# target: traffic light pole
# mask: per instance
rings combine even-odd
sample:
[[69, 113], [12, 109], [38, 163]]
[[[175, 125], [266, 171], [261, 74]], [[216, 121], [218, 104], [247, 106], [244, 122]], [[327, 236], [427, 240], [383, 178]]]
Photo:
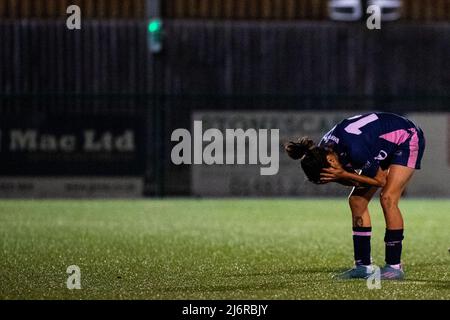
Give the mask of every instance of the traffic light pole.
[[161, 197], [165, 195], [165, 181], [166, 157], [165, 153], [166, 147], [165, 131], [164, 92], [163, 82], [164, 84], [162, 45], [161, 0], [146, 0], [147, 33], [148, 55], [148, 71], [149, 95], [146, 95], [147, 112], [147, 138], [147, 158], [146, 173], [144, 178], [146, 187], [144, 193], [145, 196], [152, 196]]
[[148, 47], [151, 53], [155, 54], [161, 52], [162, 48], [162, 31], [161, 8], [161, 0], [147, 0], [146, 5], [146, 12], [148, 19]]

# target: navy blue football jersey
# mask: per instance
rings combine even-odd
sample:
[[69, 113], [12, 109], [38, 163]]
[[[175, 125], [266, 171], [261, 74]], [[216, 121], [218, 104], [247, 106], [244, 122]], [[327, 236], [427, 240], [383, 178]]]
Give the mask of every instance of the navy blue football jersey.
[[349, 118], [344, 120], [338, 124], [325, 135], [320, 142], [319, 146], [329, 147], [338, 154], [340, 162], [345, 168], [357, 170], [362, 170], [362, 174], [370, 177], [374, 177], [380, 167], [384, 168], [391, 164], [398, 164], [414, 168], [419, 169], [424, 147], [424, 139], [422, 130], [416, 126], [413, 122], [406, 118], [395, 114], [382, 112], [374, 112]]

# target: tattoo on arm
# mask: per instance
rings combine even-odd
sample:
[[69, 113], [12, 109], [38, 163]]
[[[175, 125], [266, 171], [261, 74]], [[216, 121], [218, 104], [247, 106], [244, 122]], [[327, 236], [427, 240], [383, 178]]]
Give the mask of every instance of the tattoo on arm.
[[356, 227], [363, 227], [363, 220], [361, 216], [357, 216], [353, 218], [353, 226]]

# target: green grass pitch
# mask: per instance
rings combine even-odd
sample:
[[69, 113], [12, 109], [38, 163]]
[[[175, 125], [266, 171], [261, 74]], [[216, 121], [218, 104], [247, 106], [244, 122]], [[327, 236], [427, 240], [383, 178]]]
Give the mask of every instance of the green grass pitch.
[[[336, 281], [331, 279], [332, 274], [352, 266], [351, 221], [346, 199], [295, 200], [291, 199], [267, 200], [263, 199], [193, 200], [60, 200], [0, 201], [0, 236], [1, 246], [0, 299], [450, 299], [450, 200], [405, 200], [401, 203], [406, 225], [403, 257], [407, 278], [404, 282], [382, 282], [382, 288], [369, 290], [364, 280]], [[372, 242], [373, 257], [378, 265], [382, 265], [384, 256], [384, 221], [378, 202], [374, 201], [370, 208], [375, 231]], [[81, 268], [81, 290], [68, 290], [66, 269], [71, 264]]]

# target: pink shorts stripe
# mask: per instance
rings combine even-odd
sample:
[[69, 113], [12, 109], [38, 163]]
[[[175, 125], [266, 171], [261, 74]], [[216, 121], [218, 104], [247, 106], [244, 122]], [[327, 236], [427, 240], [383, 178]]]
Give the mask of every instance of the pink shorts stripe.
[[384, 139], [395, 144], [400, 145], [404, 143], [410, 136], [410, 132], [404, 129], [400, 129], [392, 132], [390, 132], [380, 136], [380, 138]]
[[409, 146], [410, 152], [407, 165], [410, 168], [416, 168], [417, 161], [419, 150], [419, 140], [417, 132], [415, 128], [413, 128], [409, 129], [413, 132], [413, 135], [410, 140]]
[[360, 236], [370, 236], [373, 234], [369, 231], [370, 232], [361, 232], [353, 231], [353, 235]]

